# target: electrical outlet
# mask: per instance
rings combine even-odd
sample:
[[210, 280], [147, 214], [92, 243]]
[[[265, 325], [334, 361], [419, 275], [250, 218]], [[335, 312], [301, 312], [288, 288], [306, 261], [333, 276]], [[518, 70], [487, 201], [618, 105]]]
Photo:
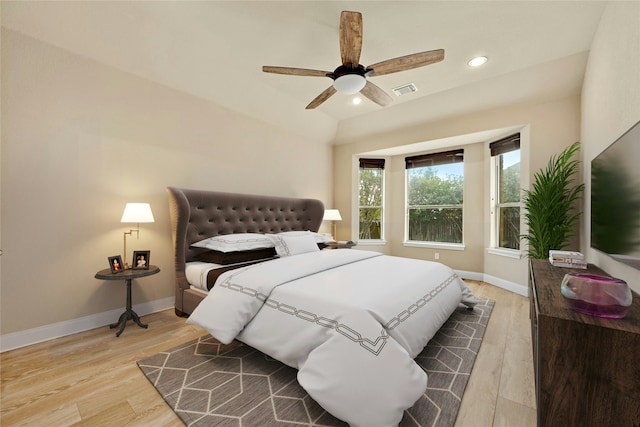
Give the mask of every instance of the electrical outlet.
[[440, 255], [437, 251], [434, 256], [435, 260], [439, 260], [440, 256]]

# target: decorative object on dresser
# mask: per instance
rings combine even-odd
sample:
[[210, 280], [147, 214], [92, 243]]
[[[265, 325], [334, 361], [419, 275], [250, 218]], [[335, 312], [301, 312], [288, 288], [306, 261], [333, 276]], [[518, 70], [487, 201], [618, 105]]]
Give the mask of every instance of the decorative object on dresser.
[[621, 318], [626, 315], [632, 302], [632, 295], [630, 289], [625, 281], [616, 278], [594, 274], [579, 274], [571, 273], [564, 276], [561, 286], [561, 292], [563, 296], [569, 300], [571, 309], [578, 312], [593, 316], [609, 318]]
[[[131, 236], [135, 231], [136, 235], [136, 238], [139, 238], [139, 223], [153, 223], [154, 219], [149, 203], [127, 203], [123, 212], [121, 219], [121, 223], [135, 223], [137, 228], [125, 231], [123, 235], [124, 245], [124, 249], [123, 256], [125, 257], [124, 262], [125, 269], [130, 267], [126, 259], [126, 243], [127, 235]], [[135, 261], [131, 262], [135, 264]]]
[[111, 329], [121, 326], [119, 330], [116, 334], [116, 338], [120, 336], [124, 329], [128, 320], [132, 320], [141, 327], [147, 329], [148, 325], [141, 322], [139, 317], [132, 308], [132, 301], [131, 292], [132, 280], [156, 274], [160, 272], [160, 269], [154, 265], [150, 265], [148, 269], [124, 269], [117, 274], [113, 274], [111, 269], [106, 269], [99, 271], [94, 275], [96, 279], [112, 281], [115, 280], [124, 280], [126, 285], [126, 309], [119, 318], [118, 322], [110, 325]]
[[[556, 268], [546, 260], [530, 259], [529, 293], [538, 422], [539, 427], [554, 426], [640, 426], [640, 365], [638, 358], [640, 351], [640, 296], [632, 291], [632, 303], [626, 316], [621, 319], [611, 319], [591, 316], [579, 313], [570, 308], [570, 302], [561, 295], [561, 284], [565, 273], [586, 273], [581, 269]], [[603, 271], [590, 264], [586, 270], [588, 274], [607, 275]]]
[[587, 269], [587, 264], [583, 254], [579, 252], [573, 251], [551, 250], [549, 252], [549, 260], [552, 265], [560, 267], [565, 267]]

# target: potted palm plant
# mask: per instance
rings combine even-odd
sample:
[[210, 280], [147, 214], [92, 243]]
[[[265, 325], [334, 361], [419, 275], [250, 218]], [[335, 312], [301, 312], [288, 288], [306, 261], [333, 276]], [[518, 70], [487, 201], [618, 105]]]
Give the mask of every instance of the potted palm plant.
[[548, 257], [549, 250], [561, 250], [566, 248], [569, 240], [574, 234], [575, 225], [581, 213], [575, 211], [575, 203], [581, 196], [584, 189], [584, 184], [575, 185], [575, 176], [580, 162], [572, 157], [580, 149], [580, 142], [575, 142], [559, 154], [551, 157], [546, 168], [535, 173], [533, 186], [531, 190], [523, 190], [523, 200], [525, 208], [525, 222], [528, 226], [528, 234], [520, 236], [529, 243], [528, 258], [544, 259]]

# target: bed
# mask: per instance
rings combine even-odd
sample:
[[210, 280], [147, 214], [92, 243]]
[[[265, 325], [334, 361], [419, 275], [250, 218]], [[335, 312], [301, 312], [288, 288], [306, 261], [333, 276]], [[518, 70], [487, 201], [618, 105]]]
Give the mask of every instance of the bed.
[[[175, 257], [176, 287], [176, 314], [189, 315], [188, 322], [201, 326], [222, 343], [228, 343], [236, 339], [298, 370], [298, 381], [311, 397], [333, 415], [353, 426], [386, 427], [398, 425], [405, 411], [420, 397], [426, 388], [427, 375], [413, 360], [457, 307], [462, 303], [472, 309], [477, 300], [459, 277], [448, 267], [439, 263], [384, 255], [376, 252], [350, 249], [321, 249], [323, 241], [318, 232], [324, 210], [322, 202], [315, 200], [192, 190], [168, 187]], [[203, 262], [203, 256], [215, 255], [217, 260], [231, 253], [233, 262], [239, 254], [269, 249], [273, 250], [274, 256], [263, 255], [263, 259], [219, 264]], [[205, 283], [194, 283], [193, 268], [215, 271], [228, 265], [233, 266]]]

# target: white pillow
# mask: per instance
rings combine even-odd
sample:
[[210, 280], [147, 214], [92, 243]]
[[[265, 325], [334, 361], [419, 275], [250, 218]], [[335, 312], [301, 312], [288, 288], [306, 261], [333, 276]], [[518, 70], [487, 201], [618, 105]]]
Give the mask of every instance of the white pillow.
[[332, 236], [328, 236], [308, 230], [304, 231], [290, 231], [278, 233], [278, 235], [289, 236], [296, 236], [305, 235], [309, 234], [313, 236], [317, 244], [318, 243], [325, 243], [334, 241]]
[[255, 233], [238, 233], [234, 234], [220, 235], [213, 237], [191, 244], [191, 246], [196, 247], [205, 248], [222, 252], [231, 252], [267, 248], [274, 247], [274, 243], [263, 234]]
[[276, 252], [280, 257], [290, 256], [310, 252], [319, 251], [319, 249], [315, 239], [310, 233], [302, 232], [302, 234], [297, 234], [287, 235], [283, 234], [271, 235], [267, 235], [272, 242], [274, 243]]

